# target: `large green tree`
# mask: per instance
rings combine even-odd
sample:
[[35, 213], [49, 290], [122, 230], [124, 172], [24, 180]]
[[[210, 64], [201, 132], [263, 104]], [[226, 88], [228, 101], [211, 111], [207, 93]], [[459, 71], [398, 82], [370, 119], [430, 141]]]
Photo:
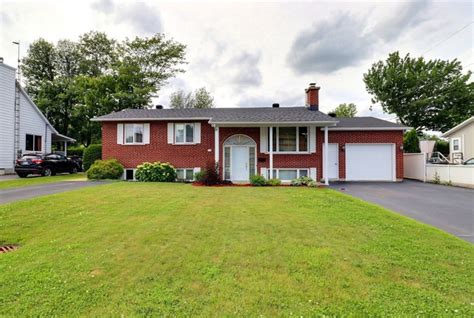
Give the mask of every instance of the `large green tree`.
[[331, 112], [335, 114], [336, 114], [337, 117], [355, 117], [357, 113], [357, 108], [355, 104], [353, 103], [343, 103], [339, 105]]
[[80, 36], [79, 41], [62, 40], [55, 44], [40, 39], [31, 44], [22, 66], [27, 89], [36, 103], [55, 127], [62, 133], [75, 138], [82, 144], [86, 145], [100, 141], [100, 125], [90, 121], [91, 118], [127, 108], [143, 108], [151, 104], [151, 99], [168, 80], [182, 70], [179, 66], [185, 62], [185, 46], [172, 40], [167, 40], [162, 33], [148, 38], [127, 39], [119, 43], [102, 32], [90, 32]]
[[462, 73], [462, 67], [460, 61], [431, 60], [427, 61], [423, 57], [411, 58], [408, 54], [401, 58], [398, 52], [390, 53], [386, 61], [380, 61], [374, 64], [363, 77], [367, 91], [373, 96], [372, 103], [380, 103], [385, 112], [396, 114], [403, 124], [414, 128], [418, 131], [426, 130], [445, 131], [453, 127], [474, 114], [474, 83], [469, 81], [472, 72]]

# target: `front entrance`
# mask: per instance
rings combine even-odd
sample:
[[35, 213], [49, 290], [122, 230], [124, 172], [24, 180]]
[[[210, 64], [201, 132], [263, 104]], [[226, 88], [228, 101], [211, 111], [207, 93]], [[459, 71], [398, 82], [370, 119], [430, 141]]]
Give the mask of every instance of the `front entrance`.
[[[328, 178], [331, 180], [335, 180], [339, 179], [339, 145], [337, 144], [330, 144], [332, 143], [328, 144]], [[324, 152], [324, 148], [323, 146], [323, 150]], [[324, 173], [324, 168], [323, 171]]]
[[236, 182], [248, 182], [251, 176], [256, 173], [256, 144], [254, 140], [245, 135], [235, 135], [228, 138], [224, 143], [224, 179]]
[[234, 181], [244, 181], [249, 180], [249, 147], [245, 146], [232, 146], [232, 156], [231, 161], [232, 165], [231, 174], [231, 179]]

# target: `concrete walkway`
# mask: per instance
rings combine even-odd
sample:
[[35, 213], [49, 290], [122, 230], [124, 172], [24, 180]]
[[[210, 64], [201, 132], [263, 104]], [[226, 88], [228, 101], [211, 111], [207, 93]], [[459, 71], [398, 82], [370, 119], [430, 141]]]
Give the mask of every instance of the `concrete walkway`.
[[86, 187], [96, 186], [106, 184], [109, 182], [95, 181], [63, 181], [65, 182], [60, 182], [30, 186], [0, 190], [0, 204], [10, 203], [11, 202], [28, 199], [36, 197], [41, 196], [58, 193], [74, 190]]
[[338, 183], [334, 183], [330, 186], [335, 189], [370, 202], [376, 203], [389, 209], [427, 224], [432, 225], [457, 236], [467, 241], [474, 243], [474, 190], [471, 189], [431, 184], [408, 180], [398, 183], [385, 183], [381, 182], [369, 183], [344, 182]]

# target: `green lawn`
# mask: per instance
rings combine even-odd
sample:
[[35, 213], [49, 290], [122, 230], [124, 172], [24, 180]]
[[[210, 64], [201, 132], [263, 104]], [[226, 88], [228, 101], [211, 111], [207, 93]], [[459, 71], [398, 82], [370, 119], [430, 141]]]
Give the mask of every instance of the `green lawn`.
[[220, 188], [195, 187], [184, 184], [156, 184], [119, 182], [0, 206], [0, 241], [22, 245], [17, 251], [0, 255], [0, 316], [137, 316], [287, 316], [343, 315], [450, 315], [474, 316], [474, 246], [432, 227], [424, 225], [346, 195], [327, 189], [279, 187], [275, 188], [224, 187]]
[[39, 176], [30, 176], [26, 178], [19, 178], [10, 180], [0, 181], [0, 190], [4, 189], [35, 185], [58, 182], [63, 181], [82, 180], [86, 180], [83, 172], [78, 174], [62, 174], [54, 176], [45, 177]]

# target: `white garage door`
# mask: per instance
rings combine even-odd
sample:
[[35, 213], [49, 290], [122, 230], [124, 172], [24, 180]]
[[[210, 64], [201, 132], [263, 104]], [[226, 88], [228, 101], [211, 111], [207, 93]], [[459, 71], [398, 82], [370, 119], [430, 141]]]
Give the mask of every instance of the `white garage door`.
[[345, 148], [346, 156], [346, 180], [359, 181], [394, 181], [394, 165], [393, 144], [346, 144]]

